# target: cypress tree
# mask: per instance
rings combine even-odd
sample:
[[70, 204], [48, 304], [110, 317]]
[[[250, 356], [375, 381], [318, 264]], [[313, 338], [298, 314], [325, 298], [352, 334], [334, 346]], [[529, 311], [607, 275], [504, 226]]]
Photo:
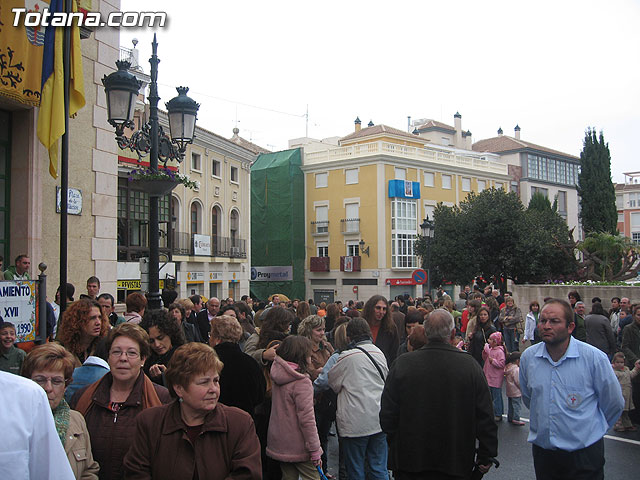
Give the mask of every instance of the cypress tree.
[[580, 197], [581, 211], [580, 215], [585, 233], [600, 232], [610, 233], [615, 235], [617, 231], [617, 210], [615, 200], [615, 192], [611, 177], [611, 159], [608, 145], [605, 141], [602, 131], [597, 135], [595, 129], [588, 128], [586, 132], [582, 151], [580, 155], [581, 163], [581, 170], [578, 180], [577, 190]]

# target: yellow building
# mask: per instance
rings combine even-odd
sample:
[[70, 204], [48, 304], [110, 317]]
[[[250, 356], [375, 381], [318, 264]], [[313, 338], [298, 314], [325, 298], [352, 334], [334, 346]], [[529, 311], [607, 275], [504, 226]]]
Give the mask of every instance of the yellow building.
[[308, 296], [316, 301], [359, 299], [365, 300], [375, 293], [391, 297], [405, 292], [413, 296], [423, 294], [423, 285], [412, 280], [412, 273], [421, 266], [420, 259], [413, 255], [413, 246], [424, 218], [433, 218], [434, 207], [440, 202], [450, 206], [457, 204], [471, 192], [493, 187], [508, 188], [509, 177], [507, 164], [494, 154], [475, 152], [451, 146], [431, 144], [428, 139], [384, 125], [372, 125], [361, 129], [360, 120], [356, 118], [355, 131], [337, 141], [329, 139], [321, 142], [303, 138], [290, 142], [290, 147], [304, 147], [303, 171], [305, 175], [306, 247], [306, 286]]

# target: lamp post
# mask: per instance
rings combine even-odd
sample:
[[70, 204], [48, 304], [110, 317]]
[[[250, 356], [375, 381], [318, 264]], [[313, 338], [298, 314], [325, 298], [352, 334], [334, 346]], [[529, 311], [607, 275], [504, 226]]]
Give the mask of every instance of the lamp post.
[[433, 238], [435, 230], [434, 226], [434, 222], [427, 217], [423, 221], [423, 222], [420, 226], [423, 238], [425, 238], [427, 251], [426, 262], [423, 258], [423, 267], [427, 272], [427, 293], [431, 296], [431, 285], [430, 262], [430, 245]]
[[[167, 168], [167, 161], [174, 160], [181, 162], [184, 158], [187, 145], [193, 142], [196, 118], [199, 105], [186, 95], [188, 88], [178, 86], [178, 96], [166, 103], [170, 127], [171, 139], [166, 135], [159, 124], [157, 78], [158, 71], [157, 42], [155, 34], [152, 44], [151, 69], [151, 78], [149, 94], [149, 122], [143, 125], [127, 139], [124, 133], [124, 128], [132, 128], [135, 105], [141, 83], [135, 76], [128, 72], [129, 62], [123, 61], [115, 62], [119, 70], [102, 79], [107, 99], [108, 121], [115, 129], [117, 143], [121, 149], [128, 149], [137, 153], [140, 159], [150, 153], [149, 163], [152, 174], [159, 172], [159, 158], [164, 162], [163, 170]], [[148, 301], [149, 309], [161, 309], [161, 298], [159, 286], [159, 193], [149, 193], [149, 297]]]

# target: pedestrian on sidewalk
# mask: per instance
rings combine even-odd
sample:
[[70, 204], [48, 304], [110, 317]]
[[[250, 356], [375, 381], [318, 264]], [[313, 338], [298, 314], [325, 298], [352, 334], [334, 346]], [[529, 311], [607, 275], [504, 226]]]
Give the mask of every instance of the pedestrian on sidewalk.
[[485, 344], [482, 355], [484, 363], [483, 370], [492, 395], [495, 420], [497, 422], [501, 422], [504, 409], [502, 395], [502, 385], [504, 376], [506, 357], [506, 351], [504, 345], [502, 345], [502, 334], [499, 332], [494, 332], [489, 337], [488, 344]]
[[606, 355], [598, 349], [571, 336], [575, 327], [574, 314], [569, 303], [559, 299], [550, 299], [543, 306], [538, 325], [542, 342], [527, 349], [521, 356], [520, 381], [523, 401], [530, 410], [530, 427], [528, 441], [533, 444], [532, 449], [536, 479], [563, 478], [604, 479], [604, 435], [616, 422], [623, 410], [624, 401], [620, 387]]
[[509, 423], [519, 426], [523, 426], [525, 424], [520, 420], [521, 400], [522, 394], [520, 388], [519, 378], [520, 352], [513, 352], [508, 355], [505, 370], [505, 376], [506, 392], [508, 399], [508, 410], [507, 419]]
[[629, 417], [629, 411], [635, 408], [632, 398], [632, 381], [640, 372], [640, 360], [636, 361], [633, 369], [631, 371], [625, 364], [625, 356], [623, 352], [618, 352], [613, 355], [612, 365], [621, 387], [624, 400], [624, 408], [621, 416], [614, 426], [614, 430], [619, 432], [626, 431], [637, 431], [637, 427], [634, 426]]

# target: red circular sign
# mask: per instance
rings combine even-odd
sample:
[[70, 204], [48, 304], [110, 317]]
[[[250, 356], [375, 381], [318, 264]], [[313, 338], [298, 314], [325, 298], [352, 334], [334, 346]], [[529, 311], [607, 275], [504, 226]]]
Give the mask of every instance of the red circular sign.
[[357, 286], [353, 286], [353, 293], [357, 293], [358, 291], [358, 286], [356, 285]]

